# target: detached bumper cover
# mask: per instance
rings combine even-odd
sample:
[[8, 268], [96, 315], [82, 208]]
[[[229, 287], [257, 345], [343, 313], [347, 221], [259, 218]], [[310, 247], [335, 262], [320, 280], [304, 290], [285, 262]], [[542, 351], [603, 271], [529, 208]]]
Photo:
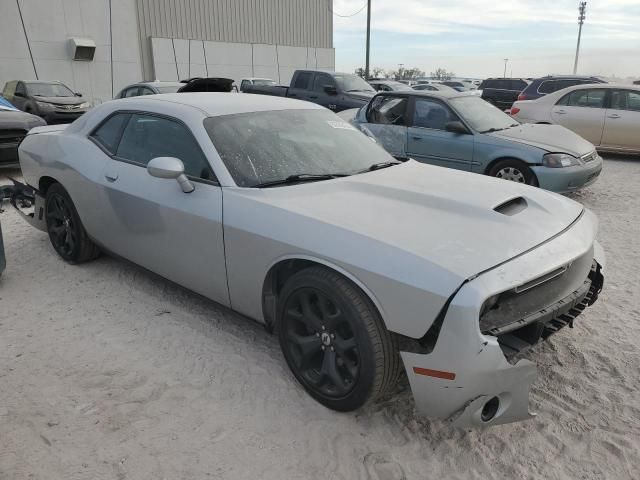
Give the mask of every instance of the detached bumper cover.
[[[529, 395], [531, 387], [537, 376], [535, 363], [525, 359], [514, 360], [524, 348], [508, 349], [501, 342], [500, 337], [481, 333], [479, 322], [481, 307], [488, 298], [522, 284], [586, 255], [594, 259], [594, 266], [589, 274], [589, 289], [587, 294], [581, 294], [569, 308], [558, 310], [558, 316], [547, 317], [542, 316], [538, 319], [540, 330], [550, 334], [571, 323], [582, 310], [595, 302], [602, 287], [604, 258], [600, 246], [593, 240], [596, 222], [592, 214], [586, 212], [576, 225], [563, 234], [529, 253], [469, 281], [456, 294], [447, 311], [434, 347], [431, 353], [401, 352], [418, 411], [428, 416], [447, 420], [457, 427], [484, 427], [528, 419], [534, 416], [529, 410]], [[539, 334], [534, 343], [547, 337]], [[530, 347], [532, 342], [518, 347]]]
[[10, 201], [12, 205], [25, 220], [34, 227], [46, 233], [45, 204], [45, 199], [36, 189], [28, 185], [23, 184], [13, 179], [14, 186]]

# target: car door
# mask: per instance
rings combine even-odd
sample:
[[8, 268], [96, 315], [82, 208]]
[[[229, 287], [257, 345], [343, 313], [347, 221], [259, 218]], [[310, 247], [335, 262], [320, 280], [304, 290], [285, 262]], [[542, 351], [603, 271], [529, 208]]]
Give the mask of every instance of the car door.
[[310, 100], [308, 97], [313, 84], [313, 73], [311, 72], [302, 71], [297, 73], [294, 78], [292, 83], [289, 88], [287, 94], [288, 97], [294, 98], [302, 100]]
[[314, 78], [312, 91], [309, 92], [308, 96], [308, 100], [321, 105], [334, 111], [337, 111], [337, 87], [334, 78], [325, 73], [316, 73]]
[[366, 134], [372, 136], [384, 148], [392, 155], [397, 158], [406, 158], [407, 124], [406, 117], [408, 110], [409, 100], [407, 96], [389, 95], [379, 94], [372, 100], [367, 108], [366, 116], [367, 122], [362, 124], [361, 128]]
[[27, 101], [28, 101], [26, 87], [24, 83], [20, 81], [18, 81], [15, 88], [14, 98], [13, 96], [12, 104], [17, 108], [24, 111], [25, 110]]
[[592, 89], [578, 89], [571, 92], [562, 97], [551, 109], [551, 118], [554, 123], [564, 126], [581, 136], [595, 145], [600, 145], [604, 126], [606, 90], [601, 88], [596, 88]]
[[[222, 209], [222, 191], [204, 154], [188, 127], [177, 119], [144, 112], [126, 113], [121, 112], [111, 116], [127, 115], [118, 139], [110, 142], [100, 137], [107, 120], [90, 136], [104, 151], [108, 157], [101, 181], [103, 200], [103, 208], [97, 238], [107, 249], [143, 267], [222, 304], [229, 306], [223, 240]], [[175, 180], [154, 178], [147, 173], [146, 166], [150, 160], [162, 156], [179, 158], [184, 163], [185, 173], [195, 186], [195, 191], [185, 194]]]
[[413, 98], [412, 112], [408, 129], [407, 150], [407, 155], [420, 161], [430, 164], [463, 170], [470, 171], [472, 166], [474, 147], [474, 136], [470, 134], [463, 134], [450, 132], [445, 129], [447, 123], [453, 121], [460, 121], [459, 117], [443, 102], [437, 99], [425, 97], [426, 98]]
[[616, 148], [640, 151], [640, 91], [636, 90], [610, 90], [609, 108], [605, 109], [604, 129], [601, 144], [602, 147]]

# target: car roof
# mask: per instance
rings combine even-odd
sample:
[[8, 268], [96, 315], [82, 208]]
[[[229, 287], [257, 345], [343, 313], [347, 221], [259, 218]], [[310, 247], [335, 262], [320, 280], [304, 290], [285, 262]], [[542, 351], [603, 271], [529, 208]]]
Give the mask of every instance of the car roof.
[[558, 91], [572, 90], [591, 89], [622, 89], [629, 90], [640, 91], [640, 85], [627, 84], [613, 83], [604, 83], [602, 84], [583, 84], [571, 86], [564, 89]]
[[402, 96], [409, 95], [417, 97], [434, 97], [443, 99], [447, 99], [461, 97], [477, 97], [469, 92], [459, 92], [453, 89], [449, 90], [439, 90], [435, 91], [423, 90], [407, 90], [391, 92], [382, 92], [377, 95], [391, 95]]
[[173, 93], [126, 98], [117, 100], [123, 106], [127, 103], [152, 102], [164, 102], [189, 106], [197, 109], [208, 116], [217, 116], [264, 111], [281, 110], [324, 109], [322, 106], [308, 102], [282, 97], [252, 94], [238, 94], [226, 92], [189, 92], [187, 93]]
[[[183, 86], [186, 84], [182, 82], [160, 81], [156, 80], [154, 81], [147, 81], [141, 82], [134, 84], [128, 86], [130, 87], [138, 85], [159, 86], [157, 87], [164, 86]], [[123, 88], [127, 88], [129, 87], [125, 87]]]
[[589, 75], [576, 75], [568, 74], [566, 75], [549, 75], [541, 77], [535, 78], [534, 81], [539, 80], [546, 80], [567, 79], [594, 79], [598, 80], [603, 81], [603, 80], [595, 76]]

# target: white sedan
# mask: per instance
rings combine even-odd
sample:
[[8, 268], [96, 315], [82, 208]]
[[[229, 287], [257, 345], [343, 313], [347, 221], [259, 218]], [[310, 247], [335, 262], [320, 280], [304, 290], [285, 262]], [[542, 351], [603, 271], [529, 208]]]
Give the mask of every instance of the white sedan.
[[600, 150], [613, 151], [623, 153], [640, 153], [640, 86], [608, 84], [587, 84], [566, 88], [534, 100], [518, 101], [513, 104], [511, 115], [521, 123], [538, 123], [559, 124], [574, 131], [595, 145]]

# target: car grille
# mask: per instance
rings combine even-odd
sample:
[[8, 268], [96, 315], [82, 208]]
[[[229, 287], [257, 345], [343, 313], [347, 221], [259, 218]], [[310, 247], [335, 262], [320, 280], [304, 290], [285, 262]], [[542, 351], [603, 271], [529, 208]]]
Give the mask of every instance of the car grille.
[[574, 319], [589, 305], [595, 301], [602, 286], [603, 278], [598, 264], [589, 256], [583, 256], [569, 265], [513, 290], [501, 294], [495, 305], [483, 312], [480, 318], [480, 329], [485, 334], [496, 336], [505, 355], [509, 357], [521, 352], [552, 335], [568, 324], [572, 326]]
[[9, 129], [7, 130], [0, 130], [0, 144], [13, 144], [17, 145], [23, 140], [27, 133], [27, 131], [22, 129]]
[[588, 154], [582, 156], [581, 158], [583, 162], [587, 163], [597, 159], [598, 157], [598, 155], [596, 151], [595, 151]]
[[80, 109], [80, 105], [68, 105], [54, 104], [57, 109], [65, 111], [73, 111], [78, 110]]

